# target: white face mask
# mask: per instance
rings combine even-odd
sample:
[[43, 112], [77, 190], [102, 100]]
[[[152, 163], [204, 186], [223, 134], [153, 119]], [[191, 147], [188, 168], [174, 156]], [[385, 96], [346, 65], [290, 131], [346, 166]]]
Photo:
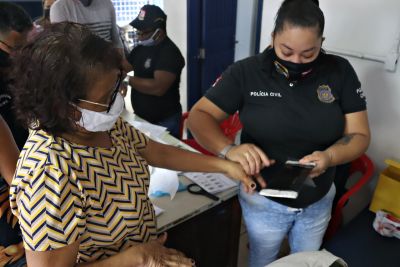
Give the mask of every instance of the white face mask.
[[[113, 127], [120, 115], [123, 111], [124, 107], [124, 101], [123, 96], [119, 93], [117, 93], [115, 100], [111, 107], [109, 112], [106, 111], [100, 112], [89, 110], [83, 108], [77, 107], [81, 114], [81, 119], [76, 123], [88, 131], [93, 132], [108, 131]], [[105, 106], [105, 105], [92, 102], [89, 103]], [[88, 100], [84, 102], [89, 102]]]
[[147, 46], [151, 46], [155, 45], [156, 41], [156, 40], [160, 37], [156, 35], [159, 34], [160, 30], [161, 29], [157, 29], [148, 39], [140, 41], [138, 41], [138, 45]]

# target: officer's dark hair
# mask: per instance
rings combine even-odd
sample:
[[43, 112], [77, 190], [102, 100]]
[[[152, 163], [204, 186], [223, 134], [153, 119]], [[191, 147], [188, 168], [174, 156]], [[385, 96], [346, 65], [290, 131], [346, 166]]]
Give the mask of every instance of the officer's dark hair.
[[319, 0], [285, 0], [280, 7], [277, 13], [275, 21], [275, 26], [273, 31], [273, 35], [283, 31], [285, 24], [288, 24], [292, 26], [305, 27], [305, 28], [314, 27], [318, 27], [318, 35], [322, 37], [325, 23], [324, 15], [319, 6]]
[[72, 115], [76, 110], [75, 104], [79, 103], [79, 99], [85, 99], [92, 80], [97, 79], [99, 70], [105, 72], [121, 68], [121, 55], [113, 45], [94, 34], [85, 25], [68, 22], [63, 22], [49, 25], [22, 48], [12, 55], [12, 65], [10, 90], [14, 96], [14, 110], [19, 121], [27, 128], [40, 129], [54, 135], [67, 132], [73, 132], [77, 127]]
[[0, 2], [0, 34], [4, 34], [9, 32], [13, 30], [21, 33], [32, 28], [33, 25], [30, 17], [25, 10], [21, 7], [19, 5], [7, 2]]

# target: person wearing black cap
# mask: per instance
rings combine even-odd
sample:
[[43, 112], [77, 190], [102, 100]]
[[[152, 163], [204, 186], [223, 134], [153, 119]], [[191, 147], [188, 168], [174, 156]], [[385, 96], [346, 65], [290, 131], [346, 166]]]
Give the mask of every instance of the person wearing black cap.
[[129, 24], [137, 30], [138, 40], [138, 45], [131, 52], [127, 59], [134, 71], [134, 76], [129, 78], [129, 83], [132, 87], [131, 98], [132, 104], [135, 114], [152, 123], [166, 127], [173, 136], [178, 137], [179, 133], [179, 125], [181, 117], [182, 109], [180, 102], [179, 88], [181, 72], [185, 64], [184, 59], [179, 49], [166, 34], [166, 22], [167, 16], [158, 6], [152, 5], [146, 5], [141, 8], [138, 16]]
[[[268, 197], [258, 194], [247, 194], [244, 190], [240, 190], [239, 198], [249, 239], [249, 267], [264, 267], [276, 259], [283, 239], [288, 236], [291, 253], [319, 250], [326, 229], [330, 220], [332, 203], [335, 193], [334, 179], [336, 166], [356, 159], [366, 151], [370, 141], [370, 134], [365, 97], [361, 88], [361, 84], [351, 64], [343, 58], [325, 53], [322, 48], [325, 19], [317, 0], [285, 0], [279, 9], [276, 18], [271, 42], [272, 46], [264, 50], [261, 54], [236, 62], [225, 71], [217, 82], [191, 110], [188, 120], [188, 127], [199, 143], [212, 152], [233, 161], [240, 162], [248, 174], [256, 178], [261, 187], [268, 187], [278, 180], [297, 177], [278, 176], [285, 167], [285, 162], [289, 159], [298, 159], [301, 163], [314, 165], [309, 174], [314, 180], [306, 182], [295, 199], [286, 198]], [[242, 125], [241, 144], [236, 146], [223, 134], [219, 126], [221, 120], [238, 111]]]

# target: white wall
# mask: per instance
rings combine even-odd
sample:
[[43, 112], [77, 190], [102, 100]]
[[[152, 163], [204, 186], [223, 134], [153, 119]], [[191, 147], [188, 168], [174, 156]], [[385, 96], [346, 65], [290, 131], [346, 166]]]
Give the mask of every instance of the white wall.
[[[167, 15], [167, 31], [169, 36], [178, 47], [182, 54], [185, 59], [187, 65], [187, 0], [165, 0], [163, 5], [164, 11]], [[187, 67], [185, 64], [185, 68], [182, 70], [181, 79], [180, 90], [181, 102], [183, 110], [186, 111], [187, 109]]]
[[[325, 14], [327, 24], [325, 34], [327, 46], [332, 46], [343, 49], [356, 50], [366, 53], [384, 55], [393, 44], [394, 39], [400, 32], [400, 7], [400, 1], [396, 0], [338, 0], [334, 1], [320, 0], [321, 8]], [[367, 98], [370, 127], [372, 132], [372, 142], [367, 152], [374, 162], [378, 172], [385, 168], [384, 159], [389, 158], [395, 158], [400, 159], [400, 125], [399, 121], [400, 115], [400, 63], [394, 73], [385, 71], [382, 63], [348, 57], [358, 75]], [[264, 0], [262, 27], [260, 46], [263, 50], [270, 42], [270, 35], [273, 28], [275, 15], [282, 0]]]
[[236, 33], [236, 37], [235, 56], [234, 61], [236, 61], [247, 57], [253, 54], [255, 38], [256, 13], [257, 9], [257, 0], [238, 0], [237, 3]]

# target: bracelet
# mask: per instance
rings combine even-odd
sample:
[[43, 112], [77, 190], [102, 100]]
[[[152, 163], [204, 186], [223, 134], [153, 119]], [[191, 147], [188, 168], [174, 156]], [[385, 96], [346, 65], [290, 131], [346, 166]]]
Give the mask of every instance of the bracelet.
[[226, 159], [226, 155], [232, 148], [236, 146], [235, 144], [230, 144], [226, 146], [218, 153], [218, 155], [221, 159], [222, 158]]

